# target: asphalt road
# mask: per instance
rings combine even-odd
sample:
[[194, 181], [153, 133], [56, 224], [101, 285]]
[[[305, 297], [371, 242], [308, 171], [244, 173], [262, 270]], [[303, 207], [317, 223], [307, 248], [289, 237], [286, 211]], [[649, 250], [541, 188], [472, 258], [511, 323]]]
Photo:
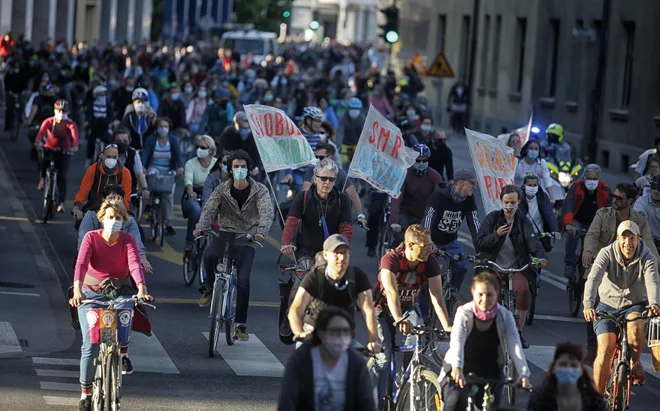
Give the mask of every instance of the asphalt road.
[[[263, 250], [258, 250], [251, 278], [251, 303], [248, 323], [251, 341], [228, 347], [221, 340], [216, 358], [207, 358], [208, 310], [199, 308], [197, 286], [185, 287], [182, 280], [181, 252], [184, 246], [185, 224], [177, 204], [175, 211], [176, 237], [168, 237], [162, 248], [147, 239], [147, 246], [154, 273], [147, 278], [150, 293], [157, 298], [157, 310], [150, 315], [155, 336], [149, 339], [135, 333], [129, 350], [136, 372], [123, 380], [123, 409], [164, 410], [237, 410], [275, 409], [281, 374], [293, 348], [280, 344], [276, 330], [279, 274], [275, 265], [281, 232], [278, 223], [274, 224]], [[0, 350], [0, 410], [74, 409], [79, 398], [78, 367], [80, 336], [67, 329], [59, 331], [66, 346], [53, 352], [43, 351], [35, 354], [28, 349], [21, 355], [5, 356]], [[552, 359], [555, 344], [567, 340], [585, 344], [585, 324], [581, 318], [570, 317], [562, 275], [564, 244], [561, 239], [550, 254], [550, 264], [543, 276], [534, 324], [525, 328], [525, 336], [532, 346], [525, 353], [532, 369], [532, 384], [540, 384]], [[84, 155], [82, 150], [72, 161], [69, 174], [68, 209], [46, 225], [32, 223], [62, 287], [71, 283], [77, 235], [68, 211], [83, 174]], [[28, 144], [24, 137], [14, 144], [2, 135], [0, 146], [13, 172], [0, 177], [12, 180], [24, 198], [28, 217], [39, 215], [43, 193], [36, 191], [37, 177], [35, 165], [28, 161]], [[656, 410], [660, 394], [660, 373], [653, 373], [649, 353], [643, 357], [648, 377], [646, 386], [633, 389], [632, 410]], [[364, 269], [375, 284], [377, 260], [368, 258], [364, 249], [365, 231], [357, 228], [353, 243], [352, 263]], [[473, 168], [464, 138], [455, 137], [450, 140], [456, 168]], [[12, 323], [18, 339], [40, 339], [39, 327], [25, 327]], [[467, 229], [463, 226], [460, 238], [468, 253], [473, 253]], [[14, 307], [18, 311], [29, 304], [28, 296], [16, 300]], [[49, 308], [67, 316], [67, 308], [59, 302]], [[613, 184], [623, 177], [605, 173], [604, 180]], [[358, 338], [364, 341], [364, 327], [358, 316], [359, 329]], [[179, 181], [175, 204], [180, 199], [181, 185]], [[25, 315], [20, 322], [38, 320]], [[524, 395], [517, 406], [522, 409], [526, 401]], [[461, 294], [469, 295], [465, 285]], [[470, 271], [465, 283], [469, 283]]]

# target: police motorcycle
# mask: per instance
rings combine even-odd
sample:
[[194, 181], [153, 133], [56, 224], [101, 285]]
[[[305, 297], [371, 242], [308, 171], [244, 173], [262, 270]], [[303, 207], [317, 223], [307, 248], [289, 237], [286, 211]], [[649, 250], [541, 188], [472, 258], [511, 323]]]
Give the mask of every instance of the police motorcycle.
[[555, 201], [554, 208], [555, 217], [560, 218], [564, 201], [568, 192], [570, 185], [576, 180], [581, 178], [584, 172], [584, 164], [573, 152], [572, 147], [567, 143], [563, 143], [563, 126], [553, 123], [547, 127], [546, 133], [548, 140], [541, 145], [547, 149], [550, 144], [555, 143], [562, 143], [553, 145], [551, 150], [547, 150], [545, 159], [552, 179], [552, 190]]

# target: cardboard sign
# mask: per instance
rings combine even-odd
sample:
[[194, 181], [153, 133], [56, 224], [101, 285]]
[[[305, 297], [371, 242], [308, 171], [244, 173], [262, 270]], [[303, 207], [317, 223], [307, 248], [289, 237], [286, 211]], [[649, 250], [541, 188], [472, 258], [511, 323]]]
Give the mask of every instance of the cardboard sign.
[[284, 169], [296, 169], [303, 166], [315, 163], [315, 156], [308, 141], [290, 118], [282, 111], [273, 107], [258, 105], [247, 105], [243, 107], [247, 115], [249, 124], [257, 146], [265, 171], [272, 172]]
[[426, 71], [426, 75], [439, 78], [453, 78], [454, 74], [444, 54], [445, 53], [440, 52], [436, 57], [432, 64], [428, 67]]
[[501, 209], [501, 202], [499, 196], [503, 187], [510, 184], [514, 184], [514, 177], [517, 160], [514, 154], [514, 150], [504, 144], [499, 140], [489, 135], [480, 133], [466, 128], [466, 135], [484, 207], [486, 213]]
[[375, 188], [390, 195], [394, 198], [398, 198], [403, 184], [407, 175], [407, 170], [415, 161], [419, 153], [412, 149], [405, 146], [401, 131], [377, 111], [374, 107], [370, 106], [363, 129], [347, 176], [363, 179]]

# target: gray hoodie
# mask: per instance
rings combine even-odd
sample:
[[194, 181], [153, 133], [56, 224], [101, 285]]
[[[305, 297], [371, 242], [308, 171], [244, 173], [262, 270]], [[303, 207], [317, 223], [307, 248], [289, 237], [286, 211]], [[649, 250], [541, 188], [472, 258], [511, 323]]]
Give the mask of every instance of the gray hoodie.
[[585, 308], [595, 308], [595, 300], [598, 295], [602, 303], [616, 309], [640, 303], [646, 300], [651, 304], [658, 304], [660, 300], [660, 278], [656, 258], [642, 240], [637, 248], [635, 257], [631, 263], [625, 266], [617, 241], [601, 249], [596, 258], [586, 281], [583, 304]]

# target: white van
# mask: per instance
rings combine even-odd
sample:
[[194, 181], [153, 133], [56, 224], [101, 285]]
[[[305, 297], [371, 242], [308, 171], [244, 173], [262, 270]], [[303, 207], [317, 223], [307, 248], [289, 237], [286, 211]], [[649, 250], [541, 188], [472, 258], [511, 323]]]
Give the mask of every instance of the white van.
[[240, 54], [244, 54], [251, 52], [254, 58], [255, 64], [260, 64], [268, 54], [276, 54], [277, 50], [277, 37], [276, 33], [257, 31], [252, 30], [250, 31], [232, 31], [224, 33], [221, 38], [220, 47], [234, 50]]

